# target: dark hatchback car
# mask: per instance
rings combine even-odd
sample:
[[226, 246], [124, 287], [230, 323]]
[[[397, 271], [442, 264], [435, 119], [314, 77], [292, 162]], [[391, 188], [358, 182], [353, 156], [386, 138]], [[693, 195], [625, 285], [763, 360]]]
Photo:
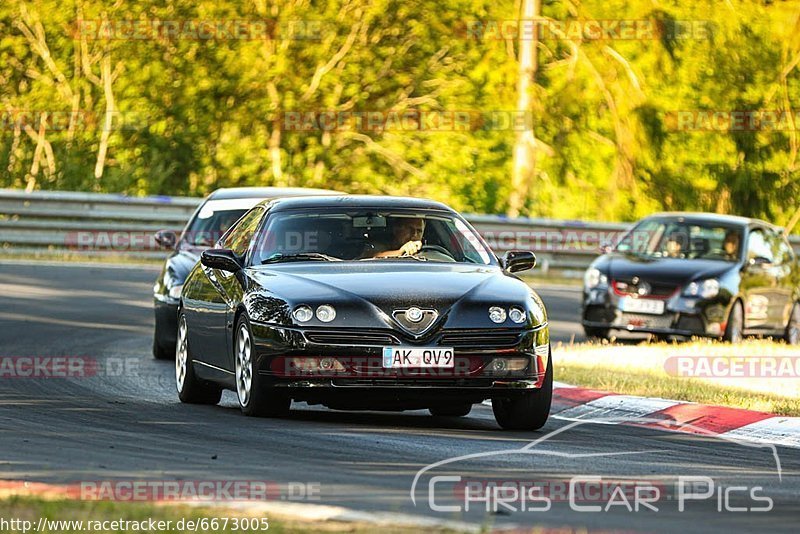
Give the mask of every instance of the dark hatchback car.
[[343, 196], [282, 199], [263, 203], [246, 213], [214, 249], [206, 250], [186, 280], [181, 297], [176, 373], [177, 390], [183, 402], [216, 404], [223, 388], [236, 391], [242, 412], [248, 415], [287, 415], [292, 401], [322, 404], [334, 409], [404, 410], [427, 409], [435, 416], [464, 416], [474, 404], [491, 398], [495, 417], [504, 429], [537, 429], [548, 419], [552, 390], [552, 367], [546, 311], [536, 292], [512, 273], [534, 267], [536, 257], [529, 251], [510, 251], [500, 261], [468, 222], [447, 206], [436, 202], [410, 198]]
[[153, 287], [155, 322], [153, 345], [153, 355], [159, 359], [174, 359], [177, 335], [177, 307], [185, 278], [197, 262], [202, 251], [213, 246], [216, 241], [247, 211], [263, 199], [311, 195], [340, 194], [339, 192], [321, 189], [262, 187], [244, 187], [242, 188], [225, 188], [214, 191], [204, 200], [191, 217], [179, 237], [176, 232], [169, 230], [159, 231], [156, 235], [156, 242], [163, 247], [171, 250]]
[[781, 229], [763, 221], [741, 217], [698, 213], [664, 213], [645, 218], [621, 238], [614, 248], [594, 261], [584, 275], [582, 321], [586, 334], [592, 337], [607, 338], [611, 330], [651, 333], [661, 337], [675, 336], [684, 337], [697, 336], [721, 338], [736, 343], [745, 335], [781, 336], [790, 344], [800, 344], [800, 284], [797, 259]]

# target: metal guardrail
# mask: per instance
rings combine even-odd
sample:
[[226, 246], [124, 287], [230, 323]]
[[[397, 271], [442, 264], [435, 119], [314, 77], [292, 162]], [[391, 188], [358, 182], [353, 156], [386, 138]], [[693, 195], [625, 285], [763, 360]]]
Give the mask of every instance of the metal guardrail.
[[[41, 255], [62, 252], [83, 256], [124, 256], [138, 259], [164, 257], [167, 253], [156, 244], [153, 235], [159, 229], [181, 229], [202, 199], [189, 197], [131, 197], [123, 195], [71, 192], [40, 192], [26, 193], [20, 190], [0, 189], [0, 255]], [[600, 244], [611, 241], [631, 226], [625, 223], [600, 223], [532, 218], [510, 218], [493, 215], [467, 215], [466, 217], [499, 255], [512, 247], [535, 250], [541, 270], [553, 269], [583, 271], [598, 253]], [[800, 236], [792, 236], [791, 241], [796, 252], [800, 255]]]

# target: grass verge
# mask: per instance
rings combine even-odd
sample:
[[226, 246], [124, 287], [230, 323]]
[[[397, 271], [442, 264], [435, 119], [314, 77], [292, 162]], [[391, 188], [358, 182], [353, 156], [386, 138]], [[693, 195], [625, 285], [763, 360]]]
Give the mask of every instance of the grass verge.
[[653, 397], [746, 409], [788, 416], [800, 416], [800, 406], [796, 399], [775, 395], [753, 392], [741, 389], [702, 383], [680, 378], [659, 376], [642, 371], [625, 371], [600, 369], [575, 365], [556, 365], [554, 370], [557, 380], [577, 386], [629, 395]]
[[[245, 532], [271, 532], [295, 534], [318, 532], [372, 533], [379, 529], [381, 533], [394, 534], [419, 532], [420, 526], [409, 527], [338, 521], [305, 521], [267, 517], [267, 526], [261, 521], [262, 515], [223, 508], [204, 508], [186, 505], [158, 505], [150, 503], [127, 503], [96, 501], [50, 500], [24, 496], [0, 500], [0, 519], [28, 521], [28, 532], [68, 534], [83, 532], [125, 532], [154, 533], [215, 532], [237, 534]], [[425, 530], [434, 534], [458, 532], [454, 530], [426, 527]], [[0, 531], [22, 531], [23, 523], [17, 523], [17, 528], [0, 524]], [[165, 523], [151, 530], [147, 524], [150, 520], [170, 522], [168, 528]], [[139, 529], [129, 523], [125, 529], [119, 524], [113, 525], [109, 522], [120, 521], [138, 522]], [[36, 530], [41, 517], [48, 521], [43, 530]], [[62, 525], [54, 525], [51, 521], [63, 521]], [[254, 528], [242, 528], [246, 524]], [[226, 517], [228, 526], [223, 526]], [[74, 521], [71, 525], [64, 523]]]
[[[789, 416], [800, 416], [800, 381], [795, 375], [800, 367], [800, 349], [766, 340], [749, 340], [737, 345], [704, 340], [685, 343], [642, 343], [637, 345], [587, 344], [559, 347], [554, 347], [555, 380], [577, 386], [623, 394], [662, 398], [747, 409]], [[693, 373], [677, 373], [676, 359], [691, 361]], [[765, 371], [781, 368], [778, 363], [789, 364], [781, 369], [791, 371], [778, 377]], [[713, 372], [696, 374], [701, 368]], [[775, 363], [772, 369], [764, 363]], [[695, 362], [707, 364], [704, 368]], [[746, 370], [756, 369], [755, 373]]]

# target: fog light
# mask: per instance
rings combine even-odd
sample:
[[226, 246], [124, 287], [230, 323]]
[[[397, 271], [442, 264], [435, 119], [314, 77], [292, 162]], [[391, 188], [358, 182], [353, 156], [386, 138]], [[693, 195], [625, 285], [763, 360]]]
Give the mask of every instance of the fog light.
[[343, 371], [345, 368], [337, 359], [333, 358], [322, 358], [319, 363], [319, 368], [324, 371]]
[[489, 308], [489, 318], [495, 323], [503, 323], [506, 319], [506, 311], [500, 307], [494, 306]]
[[529, 360], [526, 358], [494, 358], [488, 366], [489, 370], [494, 372], [517, 371], [522, 371], [528, 366]]
[[525, 322], [525, 313], [521, 309], [517, 308], [511, 308], [508, 315], [512, 322], [519, 324]]
[[316, 315], [317, 319], [323, 322], [331, 322], [336, 316], [335, 310], [332, 306], [328, 305], [322, 305], [317, 308]]
[[310, 320], [313, 316], [313, 312], [310, 307], [306, 306], [300, 306], [295, 309], [293, 313], [293, 317], [299, 322], [306, 322]]
[[507, 370], [507, 360], [503, 358], [496, 358], [490, 363], [489, 367], [491, 371], [500, 372]]

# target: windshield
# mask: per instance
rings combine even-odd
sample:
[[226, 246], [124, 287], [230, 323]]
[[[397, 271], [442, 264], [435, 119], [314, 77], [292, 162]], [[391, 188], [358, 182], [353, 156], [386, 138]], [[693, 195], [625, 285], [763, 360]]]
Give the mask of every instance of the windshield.
[[739, 260], [742, 238], [742, 229], [713, 222], [689, 222], [683, 219], [652, 219], [643, 221], [621, 239], [617, 246], [616, 251], [645, 257], [683, 259], [706, 259], [733, 262]]
[[217, 241], [248, 209], [227, 209], [223, 210], [209, 211], [205, 213], [201, 213], [204, 217], [198, 216], [192, 221], [182, 237], [183, 241], [194, 246], [212, 247]]
[[262, 199], [255, 197], [245, 198], [210, 198], [204, 202], [184, 233], [182, 237], [183, 242], [200, 247], [213, 247], [225, 233], [232, 226], [249, 210], [255, 206]]
[[311, 214], [287, 211], [271, 214], [256, 243], [251, 261], [253, 265], [286, 261], [398, 261], [458, 262], [485, 265], [494, 263], [493, 256], [480, 239], [463, 221], [446, 213], [420, 210], [408, 211], [350, 211], [329, 210]]

